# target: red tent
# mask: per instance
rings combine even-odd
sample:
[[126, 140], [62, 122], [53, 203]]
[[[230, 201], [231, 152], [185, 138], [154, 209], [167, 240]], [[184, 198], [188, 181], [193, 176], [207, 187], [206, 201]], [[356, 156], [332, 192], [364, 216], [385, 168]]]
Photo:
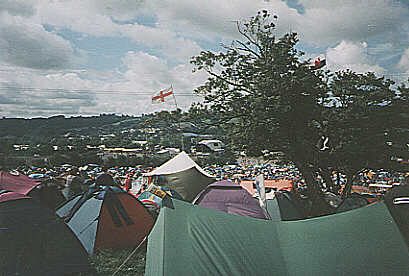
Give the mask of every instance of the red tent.
[[150, 232], [154, 224], [153, 218], [140, 201], [130, 194], [116, 187], [110, 186], [103, 186], [99, 190], [82, 194], [75, 197], [68, 201], [58, 209], [56, 213], [59, 217], [64, 218], [67, 224], [77, 236], [89, 254], [93, 254], [100, 249], [117, 248], [126, 248], [133, 247], [141, 243]]
[[40, 183], [36, 182], [27, 176], [22, 174], [18, 172], [10, 172], [0, 171], [0, 190], [4, 190], [11, 191], [26, 195]]
[[24, 199], [30, 199], [30, 197], [17, 193], [13, 192], [5, 191], [0, 191], [0, 203], [13, 200]]

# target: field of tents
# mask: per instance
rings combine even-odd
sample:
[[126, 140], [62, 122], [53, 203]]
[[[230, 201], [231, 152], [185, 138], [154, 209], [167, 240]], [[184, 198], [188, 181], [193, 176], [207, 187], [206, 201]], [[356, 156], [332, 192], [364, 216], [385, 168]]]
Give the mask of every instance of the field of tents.
[[330, 215], [310, 218], [304, 211], [308, 202], [299, 195], [284, 181], [275, 181], [265, 185], [262, 175], [254, 181], [240, 182], [238, 178], [218, 180], [195, 163], [186, 153], [182, 152], [161, 166], [143, 175], [143, 180], [137, 188], [127, 191], [117, 183], [109, 173], [102, 172], [83, 189], [54, 208], [44, 203], [44, 191], [38, 191], [38, 182], [18, 172], [0, 172], [0, 268], [4, 275], [349, 275], [409, 275], [409, 190], [406, 185], [397, 186], [385, 194], [384, 198], [370, 201], [363, 195], [357, 194], [339, 202], [329, 197], [327, 201], [334, 205]]

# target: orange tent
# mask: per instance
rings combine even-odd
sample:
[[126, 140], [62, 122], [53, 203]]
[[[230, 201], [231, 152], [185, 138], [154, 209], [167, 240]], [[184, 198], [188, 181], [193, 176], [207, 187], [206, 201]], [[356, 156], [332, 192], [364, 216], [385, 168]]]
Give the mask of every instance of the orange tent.
[[133, 196], [116, 187], [108, 186], [104, 186], [99, 191], [92, 193], [86, 193], [73, 198], [57, 210], [57, 215], [65, 219], [68, 225], [77, 236], [89, 254], [93, 254], [97, 250], [111, 248], [122, 248], [133, 247], [141, 243], [151, 230], [154, 224], [154, 220], [142, 203]]

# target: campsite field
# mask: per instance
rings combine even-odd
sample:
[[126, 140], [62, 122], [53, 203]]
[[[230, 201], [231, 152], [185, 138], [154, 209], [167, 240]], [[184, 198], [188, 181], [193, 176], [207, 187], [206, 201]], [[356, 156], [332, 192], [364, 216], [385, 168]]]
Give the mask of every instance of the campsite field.
[[[131, 253], [133, 249], [124, 249], [115, 251], [109, 250], [105, 250], [94, 256], [89, 259], [95, 268], [98, 276], [111, 276], [120, 266], [124, 261]], [[140, 275], [144, 275], [145, 267], [146, 247], [139, 249], [126, 263], [117, 273], [116, 276]]]

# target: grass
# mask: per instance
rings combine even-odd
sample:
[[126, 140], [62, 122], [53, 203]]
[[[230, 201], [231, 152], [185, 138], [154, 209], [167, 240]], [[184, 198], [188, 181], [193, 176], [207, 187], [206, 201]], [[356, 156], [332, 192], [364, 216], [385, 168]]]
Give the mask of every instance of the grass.
[[[118, 269], [128, 256], [132, 253], [133, 249], [124, 249], [120, 250], [104, 250], [95, 255], [90, 257], [90, 261], [96, 270], [98, 276], [110, 276]], [[138, 249], [122, 268], [117, 272], [116, 276], [137, 275], [144, 275], [145, 268], [146, 254], [146, 245]]]

